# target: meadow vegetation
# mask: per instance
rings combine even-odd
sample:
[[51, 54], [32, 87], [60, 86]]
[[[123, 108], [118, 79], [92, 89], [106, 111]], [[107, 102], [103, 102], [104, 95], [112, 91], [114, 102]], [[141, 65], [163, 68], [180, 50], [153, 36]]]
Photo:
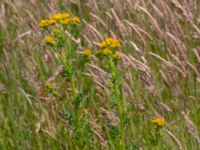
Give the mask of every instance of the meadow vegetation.
[[200, 65], [200, 0], [50, 0], [0, 0], [0, 150], [94, 150], [196, 150], [200, 149]]

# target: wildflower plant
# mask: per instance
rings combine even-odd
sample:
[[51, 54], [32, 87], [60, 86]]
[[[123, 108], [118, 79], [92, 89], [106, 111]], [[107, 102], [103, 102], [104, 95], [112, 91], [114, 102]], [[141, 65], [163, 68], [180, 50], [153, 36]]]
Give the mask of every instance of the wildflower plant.
[[[76, 63], [72, 60], [74, 59], [74, 54], [76, 50], [76, 45], [73, 41], [73, 37], [76, 36], [77, 32], [77, 27], [80, 23], [80, 19], [77, 17], [72, 17], [70, 13], [67, 12], [63, 13], [58, 13], [48, 17], [48, 19], [41, 20], [40, 24], [39, 22], [39, 27], [43, 28], [46, 31], [47, 35], [44, 40], [47, 45], [50, 46], [55, 53], [59, 58], [63, 66], [63, 72], [68, 82], [69, 80], [70, 86], [72, 91], [71, 98], [73, 101], [74, 105], [75, 125], [77, 131], [78, 133], [79, 127], [79, 120], [80, 122], [79, 113], [79, 107], [81, 99], [79, 95], [80, 95], [78, 89], [75, 84], [76, 76], [76, 70], [74, 67], [74, 63]], [[68, 31], [70, 35], [68, 36], [67, 37], [66, 30]]]
[[161, 127], [165, 125], [165, 123], [164, 119], [163, 119], [159, 117], [155, 117], [157, 118], [152, 119], [152, 124], [153, 122], [156, 126]]
[[81, 71], [83, 71], [85, 66], [85, 64], [86, 64], [91, 61], [92, 57], [92, 53], [91, 49], [86, 49], [82, 52], [82, 56], [80, 60], [80, 67]]
[[157, 145], [161, 142], [162, 136], [162, 128], [163, 128], [165, 124], [165, 120], [164, 119], [159, 117], [156, 117], [150, 121], [152, 122], [154, 126], [153, 137], [151, 140], [151, 143], [155, 145]]
[[124, 130], [124, 115], [123, 100], [122, 91], [121, 78], [121, 74], [119, 66], [119, 63], [121, 59], [119, 52], [117, 51], [121, 46], [119, 40], [112, 38], [106, 38], [104, 41], [99, 44], [99, 46], [100, 50], [97, 50], [96, 55], [98, 58], [104, 62], [104, 68], [107, 72], [111, 74], [111, 80], [108, 84], [111, 89], [112, 99], [112, 100], [117, 107], [117, 109], [119, 116], [120, 120], [119, 135], [118, 137], [119, 141], [119, 147], [121, 150], [125, 150], [125, 142], [124, 137], [125, 139]]
[[45, 85], [49, 93], [53, 96], [57, 96], [58, 94], [56, 90], [55, 89], [53, 84], [49, 82], [50, 83], [46, 83], [46, 85]]

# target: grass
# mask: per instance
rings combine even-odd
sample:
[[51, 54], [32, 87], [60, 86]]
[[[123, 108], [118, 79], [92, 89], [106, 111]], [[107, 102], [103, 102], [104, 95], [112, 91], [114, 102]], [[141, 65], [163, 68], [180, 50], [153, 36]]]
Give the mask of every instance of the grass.
[[[167, 149], [196, 150], [200, 149], [200, 120], [199, 116], [200, 110], [199, 98], [200, 94], [200, 46], [199, 42], [200, 36], [200, 24], [199, 20], [200, 4], [199, 0], [187, 1], [176, 0], [152, 1], [131, 1], [127, 0], [121, 1], [102, 0], [98, 1], [90, 0], [78, 1], [60, 0], [46, 1], [34, 0], [25, 2], [21, 0], [16, 1], [6, 0], [1, 0], [0, 13], [0, 139], [0, 149], [4, 150], [21, 149], [55, 149], [84, 150], [107, 149], [124, 149], [120, 144], [120, 137], [122, 141], [122, 127], [124, 131], [124, 144], [126, 150], [144, 149], [163, 150]], [[78, 26], [75, 45], [75, 52], [72, 59], [75, 75], [74, 86], [71, 90], [71, 85], [62, 69], [62, 62], [52, 49], [44, 44], [44, 31], [38, 27], [39, 21], [54, 13], [67, 11], [81, 19], [81, 24]], [[106, 60], [100, 60], [94, 54], [99, 49], [98, 45], [107, 37], [113, 37], [120, 40], [121, 48], [118, 50], [122, 61], [117, 65], [117, 69], [121, 74], [121, 78], [117, 81], [121, 86], [113, 82], [116, 91], [112, 92], [112, 74], [108, 68]], [[83, 69], [81, 60], [82, 54], [86, 48], [91, 48], [92, 54], [91, 61], [86, 63]], [[165, 124], [159, 129], [151, 120], [156, 117], [165, 119]], [[117, 92], [117, 100], [123, 99], [123, 114], [117, 108], [115, 97]], [[75, 103], [78, 98], [78, 117], [75, 114]], [[54, 93], [45, 86], [49, 81], [52, 85]], [[79, 118], [79, 126], [74, 125], [77, 118]], [[72, 90], [77, 93], [72, 99]]]

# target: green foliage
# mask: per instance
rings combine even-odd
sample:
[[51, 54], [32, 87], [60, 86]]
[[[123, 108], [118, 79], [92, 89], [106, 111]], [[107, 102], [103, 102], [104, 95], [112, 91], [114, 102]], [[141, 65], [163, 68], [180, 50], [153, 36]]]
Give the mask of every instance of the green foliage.
[[[103, 0], [99, 1], [89, 0], [78, 1], [58, 0], [54, 2], [44, 1], [29, 1], [25, 4], [20, 1], [3, 0], [1, 4], [0, 19], [0, 149], [4, 150], [23, 149], [48, 149], [57, 150], [61, 149], [78, 150], [97, 150], [101, 149], [122, 150], [152, 149], [154, 150], [181, 149], [196, 150], [200, 149], [199, 140], [200, 120], [199, 116], [200, 110], [199, 99], [200, 95], [199, 70], [199, 36], [198, 15], [200, 11], [197, 2], [197, 6], [192, 2], [187, 4], [177, 0], [178, 5], [168, 1], [134, 3], [130, 1], [119, 1]], [[81, 24], [63, 24], [51, 25], [41, 31], [37, 25], [40, 18], [45, 18], [55, 12], [67, 12], [80, 17]], [[114, 37], [120, 40], [120, 47], [112, 49], [119, 43], [112, 42], [105, 47], [100, 42], [106, 37]], [[155, 125], [151, 120], [155, 117], [161, 117], [166, 121], [163, 126]], [[52, 36], [45, 40], [44, 35]], [[190, 12], [187, 18], [186, 13]], [[189, 9], [184, 12], [185, 8]]]

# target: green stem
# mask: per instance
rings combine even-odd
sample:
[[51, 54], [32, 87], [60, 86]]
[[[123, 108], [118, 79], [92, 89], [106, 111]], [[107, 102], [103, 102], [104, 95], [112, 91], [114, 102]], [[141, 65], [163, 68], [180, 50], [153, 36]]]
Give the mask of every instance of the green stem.
[[123, 108], [123, 104], [122, 100], [123, 101], [120, 91], [120, 77], [119, 72], [116, 65], [114, 63], [112, 59], [111, 59], [110, 63], [111, 63], [112, 74], [112, 78], [114, 83], [113, 82], [114, 86], [114, 89], [113, 94], [115, 95], [117, 102], [118, 111], [120, 119], [120, 137], [119, 142], [120, 146], [120, 150], [125, 150], [125, 141], [124, 126], [124, 120], [123, 115], [124, 111]]
[[[65, 62], [67, 67], [69, 82], [70, 80], [70, 85], [72, 92], [72, 99], [74, 103], [75, 107], [74, 106], [75, 116], [75, 125], [77, 130], [79, 130], [79, 109], [76, 105], [77, 95], [75, 84], [74, 73], [72, 62], [72, 52], [73, 50], [71, 46], [70, 41], [68, 41], [70, 43], [67, 43], [67, 38], [66, 40], [65, 38], [65, 48], [64, 46], [66, 53], [66, 60]], [[64, 32], [62, 36], [66, 36], [64, 34]]]

